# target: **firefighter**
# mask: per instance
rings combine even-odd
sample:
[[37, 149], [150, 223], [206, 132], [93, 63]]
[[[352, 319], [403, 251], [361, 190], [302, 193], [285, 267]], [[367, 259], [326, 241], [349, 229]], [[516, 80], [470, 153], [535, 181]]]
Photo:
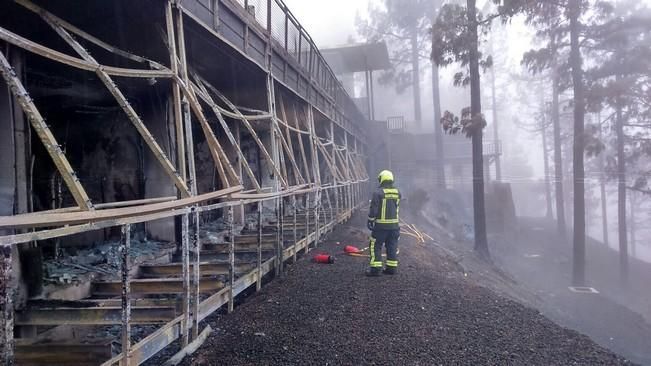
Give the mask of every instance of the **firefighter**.
[[[371, 234], [369, 247], [370, 251], [370, 262], [369, 267], [366, 273], [369, 276], [378, 276], [382, 273], [393, 275], [397, 273], [398, 262], [397, 258], [398, 246], [398, 242], [400, 233], [399, 220], [399, 207], [401, 196], [399, 190], [394, 187], [394, 178], [392, 172], [383, 169], [378, 176], [379, 186], [372, 196], [367, 224], [368, 229], [371, 230]], [[382, 248], [384, 244], [386, 247], [386, 267], [383, 271]]]

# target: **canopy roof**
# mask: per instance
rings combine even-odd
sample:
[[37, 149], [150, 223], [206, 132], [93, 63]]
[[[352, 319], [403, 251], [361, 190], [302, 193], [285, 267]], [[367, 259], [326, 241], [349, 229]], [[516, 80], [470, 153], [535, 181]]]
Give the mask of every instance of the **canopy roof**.
[[355, 44], [320, 50], [329, 65], [336, 74], [344, 74], [358, 72], [388, 69], [391, 65], [386, 44], [383, 42], [371, 43]]

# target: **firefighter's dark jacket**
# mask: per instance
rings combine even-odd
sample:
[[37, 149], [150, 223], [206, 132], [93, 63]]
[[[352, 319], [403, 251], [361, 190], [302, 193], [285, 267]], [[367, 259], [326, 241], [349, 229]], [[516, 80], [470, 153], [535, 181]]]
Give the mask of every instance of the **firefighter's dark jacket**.
[[399, 230], [399, 208], [401, 196], [399, 190], [392, 185], [385, 183], [376, 189], [372, 196], [368, 219], [375, 223], [374, 230]]

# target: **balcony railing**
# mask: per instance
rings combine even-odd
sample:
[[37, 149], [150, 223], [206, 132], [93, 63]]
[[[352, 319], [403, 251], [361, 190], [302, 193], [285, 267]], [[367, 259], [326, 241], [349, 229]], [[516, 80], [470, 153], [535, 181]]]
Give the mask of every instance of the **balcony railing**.
[[[356, 130], [360, 127], [350, 122], [365, 119], [327, 63], [313, 40], [282, 0], [186, 0], [181, 4], [200, 20], [209, 25], [233, 45], [249, 56], [262, 67], [266, 69], [270, 68], [274, 76], [285, 85], [314, 105], [334, 121], [346, 128]], [[269, 53], [266, 44], [271, 44], [271, 65], [265, 56]]]

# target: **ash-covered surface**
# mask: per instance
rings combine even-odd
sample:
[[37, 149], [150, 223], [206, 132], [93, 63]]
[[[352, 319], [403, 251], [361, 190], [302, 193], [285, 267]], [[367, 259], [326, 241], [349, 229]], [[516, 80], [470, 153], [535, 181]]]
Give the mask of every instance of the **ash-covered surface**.
[[405, 235], [401, 240], [400, 275], [393, 277], [366, 278], [363, 274], [367, 258], [344, 256], [341, 252], [344, 245], [366, 246], [366, 235], [361, 216], [352, 221], [359, 225], [340, 227], [311, 255], [323, 252], [337, 255], [337, 261], [333, 265], [315, 264], [305, 257], [290, 267], [283, 278], [275, 280], [229, 315], [216, 315], [207, 320], [215, 331], [196, 353], [184, 361], [184, 365], [280, 365], [372, 364], [443, 365], [621, 365], [629, 362], [597, 345], [585, 336], [558, 326], [536, 311], [500, 296], [474, 283], [455, 262], [433, 246], [417, 244]]
[[[53, 258], [44, 261], [45, 274], [44, 279], [45, 284], [63, 284], [83, 282], [98, 276], [104, 279], [119, 279], [122, 256], [120, 249], [121, 243], [117, 241], [110, 241], [84, 248], [67, 248], [65, 253], [59, 259]], [[170, 253], [175, 247], [174, 243], [156, 241], [145, 238], [136, 238], [132, 239], [129, 255], [133, 264], [138, 264]]]

